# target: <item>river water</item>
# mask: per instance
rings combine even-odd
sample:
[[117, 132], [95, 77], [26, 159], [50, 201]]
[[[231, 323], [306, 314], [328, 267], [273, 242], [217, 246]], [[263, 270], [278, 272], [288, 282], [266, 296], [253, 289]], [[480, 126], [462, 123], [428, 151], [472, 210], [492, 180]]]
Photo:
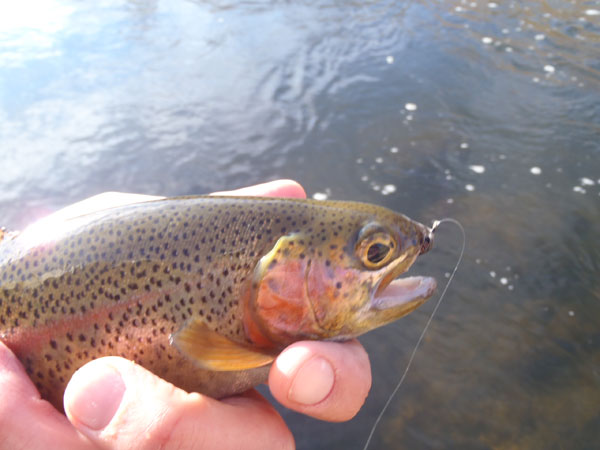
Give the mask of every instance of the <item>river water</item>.
[[[14, 230], [64, 205], [107, 190], [169, 195], [206, 193], [284, 177], [300, 180], [311, 196], [366, 201], [385, 205], [426, 223], [448, 215], [463, 222], [468, 236], [465, 259], [416, 357], [410, 373], [377, 430], [371, 448], [552, 449], [592, 449], [600, 443], [600, 11], [599, 1], [345, 1], [102, 1], [32, 0], [0, 4], [0, 223]], [[362, 411], [349, 423], [331, 425], [282, 410], [301, 449], [361, 449], [375, 418], [401, 374], [433, 306], [432, 302], [410, 316], [362, 338], [373, 363], [374, 386]], [[441, 283], [453, 267], [460, 245], [460, 233], [450, 225], [441, 225], [435, 249], [421, 259], [413, 272], [435, 275]]]

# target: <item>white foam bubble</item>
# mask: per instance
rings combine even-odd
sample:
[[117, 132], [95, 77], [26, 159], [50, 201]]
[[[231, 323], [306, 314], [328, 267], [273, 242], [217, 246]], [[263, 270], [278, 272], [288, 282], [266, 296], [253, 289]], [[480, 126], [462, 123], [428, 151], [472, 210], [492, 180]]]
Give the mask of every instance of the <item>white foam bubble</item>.
[[585, 194], [587, 192], [583, 187], [579, 186], [574, 186], [573, 189], [573, 191], [578, 193]]
[[540, 175], [542, 172], [541, 168], [536, 166], [530, 168], [530, 172], [535, 175]]
[[493, 40], [491, 37], [485, 36], [486, 37], [482, 37], [481, 40], [484, 44], [490, 44], [494, 41]]
[[362, 164], [363, 162], [363, 158], [357, 158], [356, 161], [357, 164]]
[[470, 164], [469, 169], [476, 173], [481, 174], [483, 174], [485, 171], [486, 170], [484, 166], [482, 165], [471, 165]]
[[453, 198], [449, 198], [445, 201], [449, 204], [453, 204], [454, 203], [454, 199]]
[[536, 34], [534, 37], [534, 38], [536, 41], [540, 41], [545, 39], [545, 35], [540, 33], [541, 34]]
[[489, 274], [492, 278], [495, 278], [496, 276], [496, 272], [494, 271], [490, 271]]
[[595, 185], [595, 184], [594, 180], [591, 179], [586, 177], [584, 177], [580, 179], [582, 187], [583, 186], [588, 185], [586, 186], [591, 186]]
[[543, 69], [544, 69], [545, 72], [550, 73], [554, 73], [555, 71], [555, 67], [551, 65], [545, 65]]
[[499, 279], [500, 283], [503, 285], [507, 285], [508, 283], [508, 279], [505, 277], [503, 277]]
[[600, 10], [592, 9], [586, 9], [584, 13], [589, 16], [596, 16], [600, 15]]
[[463, 149], [467, 149], [469, 148], [469, 144], [467, 142], [463, 142], [460, 144], [460, 148]]
[[405, 109], [409, 111], [416, 111], [417, 109], [417, 105], [414, 103], [406, 103], [405, 105]]
[[573, 310], [569, 310], [568, 313], [569, 316], [572, 317], [576, 314], [575, 313]]
[[312, 197], [313, 199], [318, 200], [327, 200], [328, 196], [326, 193], [322, 192], [315, 192]]
[[494, 9], [498, 7], [498, 4], [494, 2], [489, 2], [487, 6], [492, 9]]
[[369, 180], [369, 177], [367, 175], [363, 175], [362, 177], [361, 175], [361, 181], [365, 182]]
[[396, 186], [391, 184], [388, 184], [382, 187], [381, 193], [384, 195], [388, 195], [392, 193], [396, 192]]
[[390, 148], [390, 153], [398, 153], [399, 149], [397, 147], [394, 147]]
[[393, 64], [394, 62], [394, 57], [390, 55], [386, 57], [386, 62], [389, 64]]
[[379, 164], [382, 164], [383, 162], [383, 158], [381, 157], [377, 157], [376, 159], [375, 157], [375, 162]]
[[474, 185], [470, 184], [466, 184], [468, 185], [465, 185], [465, 189], [468, 191], [474, 191], [475, 189]]

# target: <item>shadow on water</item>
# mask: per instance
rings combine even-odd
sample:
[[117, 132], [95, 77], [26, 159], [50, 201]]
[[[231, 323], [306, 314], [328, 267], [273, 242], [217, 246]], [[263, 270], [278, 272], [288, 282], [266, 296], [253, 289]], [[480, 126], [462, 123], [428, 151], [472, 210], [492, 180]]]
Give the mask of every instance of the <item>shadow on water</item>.
[[[467, 231], [467, 251], [464, 263], [414, 361], [413, 368], [377, 431], [372, 448], [558, 449], [593, 448], [600, 439], [600, 299], [598, 231], [600, 183], [600, 8], [597, 1], [472, 2], [467, 0], [395, 2], [219, 2], [179, 1], [79, 3], [55, 0], [32, 6], [27, 2], [0, 7], [0, 223], [16, 229], [59, 207], [98, 192], [116, 190], [168, 195], [204, 193], [281, 177], [298, 178], [312, 196], [377, 202], [425, 222], [448, 216], [461, 220]], [[349, 423], [331, 425], [282, 410], [301, 448], [362, 448], [371, 426], [406, 365], [411, 350], [433, 306], [432, 302], [409, 316], [362, 339], [370, 354], [374, 376], [373, 390], [362, 411]], [[435, 275], [441, 283], [456, 261], [458, 233], [442, 226], [434, 251], [422, 258], [412, 272]]]

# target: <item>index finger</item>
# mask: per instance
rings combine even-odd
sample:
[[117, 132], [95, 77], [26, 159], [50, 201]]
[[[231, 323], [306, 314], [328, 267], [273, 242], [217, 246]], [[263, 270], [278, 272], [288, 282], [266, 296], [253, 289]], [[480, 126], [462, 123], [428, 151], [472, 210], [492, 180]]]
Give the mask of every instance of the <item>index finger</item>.
[[242, 188], [236, 190], [217, 192], [210, 195], [244, 196], [260, 196], [275, 197], [298, 198], [306, 198], [306, 193], [300, 184], [292, 180], [282, 179]]

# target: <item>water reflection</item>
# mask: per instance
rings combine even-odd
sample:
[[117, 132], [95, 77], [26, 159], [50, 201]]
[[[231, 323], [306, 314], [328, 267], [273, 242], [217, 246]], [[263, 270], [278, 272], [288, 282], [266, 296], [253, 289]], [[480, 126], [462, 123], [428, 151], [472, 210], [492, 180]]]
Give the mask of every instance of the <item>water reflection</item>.
[[[600, 438], [599, 306], [597, 221], [600, 189], [600, 5], [596, 2], [375, 1], [371, 2], [116, 2], [87, 3], [56, 1], [0, 5], [0, 208], [3, 225], [18, 228], [49, 211], [103, 190], [119, 190], [168, 195], [202, 193], [280, 177], [298, 178], [315, 198], [342, 198], [378, 202], [424, 221], [447, 216], [457, 217], [467, 228], [468, 250], [465, 263], [415, 361], [413, 369], [378, 432], [374, 448], [588, 448]], [[286, 412], [300, 448], [358, 448], [402, 371], [430, 310], [426, 308], [365, 338], [374, 368], [374, 389], [363, 410], [351, 424], [327, 424]], [[444, 280], [456, 258], [457, 235], [441, 228], [437, 247], [414, 270]]]
[[60, 1], [52, 0], [41, 3], [34, 0], [27, 0], [20, 2], [4, 2], [0, 7], [0, 41], [2, 48], [0, 55], [0, 66], [5, 67], [20, 67], [31, 61], [61, 56], [61, 52], [57, 45], [57, 35], [68, 26], [73, 9]]

